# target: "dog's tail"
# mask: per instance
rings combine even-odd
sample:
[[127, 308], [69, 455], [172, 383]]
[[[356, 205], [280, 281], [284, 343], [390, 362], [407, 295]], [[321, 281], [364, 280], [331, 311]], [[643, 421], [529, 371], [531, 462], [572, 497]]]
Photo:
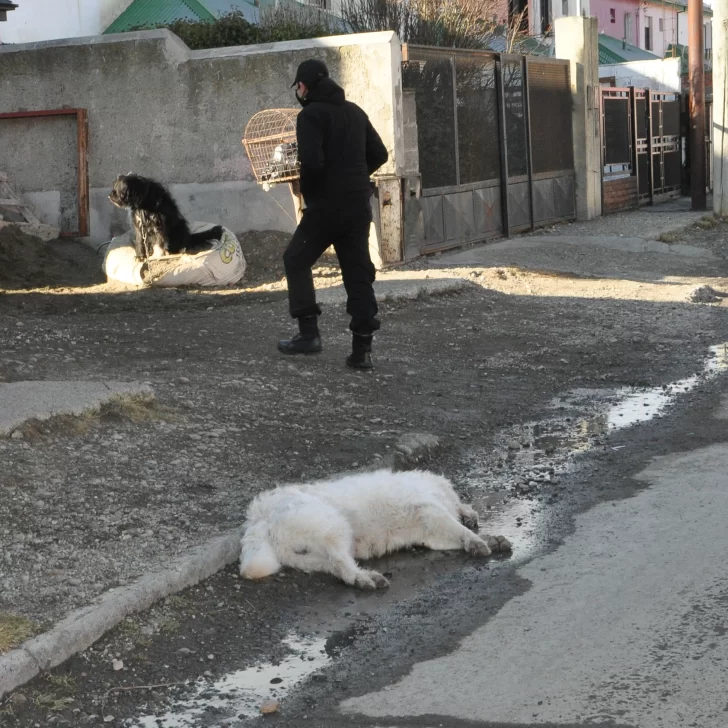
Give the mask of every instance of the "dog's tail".
[[219, 225], [207, 230], [190, 234], [186, 248], [187, 253], [192, 254], [211, 249], [213, 241], [222, 239], [223, 227]]

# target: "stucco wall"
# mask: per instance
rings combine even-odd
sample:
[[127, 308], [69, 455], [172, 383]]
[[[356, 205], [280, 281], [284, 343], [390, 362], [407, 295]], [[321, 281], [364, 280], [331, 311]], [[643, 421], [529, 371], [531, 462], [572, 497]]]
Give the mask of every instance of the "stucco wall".
[[[285, 187], [274, 194], [288, 214], [255, 183], [241, 140], [247, 120], [260, 109], [296, 106], [290, 87], [298, 62], [313, 56], [325, 60], [349, 97], [366, 110], [390, 151], [390, 161], [382, 173], [398, 175], [404, 157], [401, 133], [401, 50], [397, 36], [388, 32], [192, 52], [170, 31], [163, 30], [23, 45], [0, 47], [0, 112], [77, 107], [89, 109], [89, 180], [91, 191], [91, 240], [100, 241], [125, 228], [126, 220], [106, 199], [116, 174], [132, 171], [169, 183], [184, 212], [195, 219], [222, 223], [236, 231], [255, 229], [293, 229], [293, 209]], [[75, 139], [66, 121], [41, 120], [32, 122], [0, 121], [0, 166], [37, 207], [42, 219], [63, 221], [66, 230], [75, 218]]]

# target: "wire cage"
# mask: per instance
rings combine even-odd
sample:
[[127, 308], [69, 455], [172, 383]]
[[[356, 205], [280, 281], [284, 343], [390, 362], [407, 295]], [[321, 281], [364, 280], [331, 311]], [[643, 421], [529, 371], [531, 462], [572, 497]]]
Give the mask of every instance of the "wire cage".
[[299, 166], [296, 137], [296, 120], [299, 109], [268, 109], [257, 113], [251, 118], [246, 127], [242, 141], [258, 183], [268, 187], [275, 184], [299, 180]]

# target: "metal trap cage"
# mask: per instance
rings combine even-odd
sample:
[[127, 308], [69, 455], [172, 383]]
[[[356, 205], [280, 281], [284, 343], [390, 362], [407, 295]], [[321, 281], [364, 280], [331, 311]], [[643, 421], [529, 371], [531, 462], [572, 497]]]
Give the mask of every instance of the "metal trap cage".
[[242, 142], [251, 163], [257, 182], [267, 188], [275, 184], [290, 182], [300, 179], [296, 137], [296, 119], [300, 110], [296, 109], [269, 109], [257, 113], [252, 117], [246, 126]]

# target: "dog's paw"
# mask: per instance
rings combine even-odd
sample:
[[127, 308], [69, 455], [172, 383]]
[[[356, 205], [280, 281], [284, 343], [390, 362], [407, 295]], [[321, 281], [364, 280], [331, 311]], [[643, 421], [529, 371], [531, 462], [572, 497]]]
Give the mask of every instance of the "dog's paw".
[[480, 539], [473, 539], [465, 544], [465, 551], [476, 556], [481, 556], [485, 557], [491, 555], [491, 550], [486, 542]]
[[507, 553], [512, 551], [512, 546], [509, 540], [503, 536], [491, 536], [487, 538], [487, 543], [493, 553]]
[[361, 570], [356, 576], [354, 586], [364, 590], [373, 590], [385, 588], [389, 586], [389, 581], [382, 575], [374, 571], [367, 571]]
[[467, 514], [461, 514], [461, 521], [462, 525], [472, 531], [477, 533], [479, 525], [477, 514], [473, 515]]

